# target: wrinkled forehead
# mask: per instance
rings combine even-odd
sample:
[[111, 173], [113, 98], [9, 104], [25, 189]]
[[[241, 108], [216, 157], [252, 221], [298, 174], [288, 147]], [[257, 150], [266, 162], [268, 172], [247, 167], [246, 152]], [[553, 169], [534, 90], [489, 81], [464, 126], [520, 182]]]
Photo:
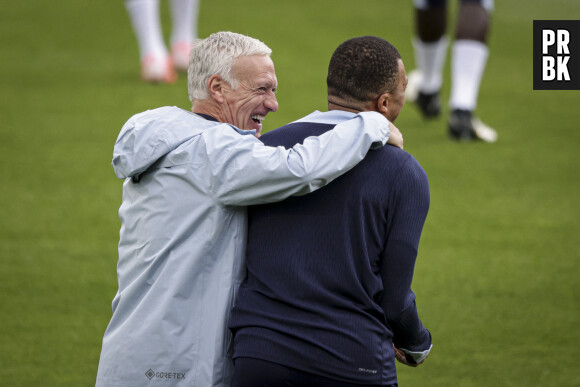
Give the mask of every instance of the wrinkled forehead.
[[265, 81], [267, 80], [272, 83], [277, 84], [277, 81], [274, 64], [269, 55], [247, 55], [245, 56], [241, 56], [236, 59], [232, 68], [232, 75], [239, 80], [260, 80]]

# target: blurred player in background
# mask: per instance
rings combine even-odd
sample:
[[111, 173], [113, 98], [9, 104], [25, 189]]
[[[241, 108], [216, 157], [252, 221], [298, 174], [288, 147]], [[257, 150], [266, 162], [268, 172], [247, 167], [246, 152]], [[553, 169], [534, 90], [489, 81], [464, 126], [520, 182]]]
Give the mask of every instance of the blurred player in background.
[[[490, 22], [490, 14], [493, 8], [493, 0], [461, 0], [451, 55], [451, 90], [449, 103], [450, 113], [448, 124], [449, 134], [451, 138], [463, 141], [478, 139], [488, 142], [496, 142], [497, 133], [474, 116], [480, 84], [488, 56], [487, 36]], [[410, 73], [407, 94], [409, 100], [416, 103], [423, 115], [428, 118], [438, 117], [441, 112], [440, 92], [442, 85], [442, 74], [447, 53], [448, 40], [445, 35], [447, 24], [447, 0], [414, 0], [415, 14], [416, 36], [413, 42], [417, 69]]]
[[170, 50], [167, 49], [163, 36], [160, 19], [160, 5], [159, 0], [124, 0], [138, 42], [141, 65], [141, 76], [144, 81], [150, 82], [173, 83], [177, 78], [176, 70], [181, 71], [187, 71], [189, 58], [189, 51], [193, 41], [197, 36], [197, 25], [199, 9], [199, 0], [169, 0], [171, 13], [172, 25], [170, 40]]

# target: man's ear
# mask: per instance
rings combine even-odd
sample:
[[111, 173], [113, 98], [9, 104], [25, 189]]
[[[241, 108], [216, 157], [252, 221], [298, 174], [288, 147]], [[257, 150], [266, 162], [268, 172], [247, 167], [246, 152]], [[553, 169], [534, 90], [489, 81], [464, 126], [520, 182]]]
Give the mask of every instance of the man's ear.
[[215, 74], [210, 77], [208, 83], [208, 92], [210, 95], [210, 97], [220, 104], [224, 102], [224, 90], [225, 82], [221, 76]]
[[384, 115], [386, 115], [388, 112], [390, 101], [390, 94], [388, 93], [383, 93], [377, 98], [376, 103], [376, 108], [378, 112]]

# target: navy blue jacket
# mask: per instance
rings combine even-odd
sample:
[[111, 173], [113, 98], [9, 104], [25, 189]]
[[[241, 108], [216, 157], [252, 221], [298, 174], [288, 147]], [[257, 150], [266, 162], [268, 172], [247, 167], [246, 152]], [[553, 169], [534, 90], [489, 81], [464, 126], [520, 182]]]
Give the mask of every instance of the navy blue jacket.
[[[348, 382], [375, 385], [393, 384], [397, 381], [393, 345], [413, 351], [423, 351], [431, 346], [431, 335], [419, 320], [411, 285], [420, 236], [429, 207], [429, 188], [426, 173], [409, 153], [391, 146], [369, 151], [365, 159], [353, 169], [321, 189], [305, 196], [289, 198], [283, 202], [250, 207], [247, 255], [247, 277], [239, 290], [237, 303], [232, 312], [230, 327], [234, 333], [234, 357], [251, 357], [273, 362], [307, 372]], [[319, 135], [331, 129], [333, 124], [295, 122], [261, 136], [265, 144], [273, 146], [281, 145], [288, 148], [312, 135]]]

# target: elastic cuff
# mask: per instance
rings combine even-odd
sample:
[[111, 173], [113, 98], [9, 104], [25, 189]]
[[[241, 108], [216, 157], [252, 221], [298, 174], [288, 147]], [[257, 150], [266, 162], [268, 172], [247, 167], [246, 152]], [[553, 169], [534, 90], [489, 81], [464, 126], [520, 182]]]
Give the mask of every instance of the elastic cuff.
[[412, 357], [414, 361], [418, 364], [422, 362], [428, 355], [433, 345], [431, 345], [428, 350], [422, 351], [410, 351], [403, 348], [400, 349], [406, 354]]

